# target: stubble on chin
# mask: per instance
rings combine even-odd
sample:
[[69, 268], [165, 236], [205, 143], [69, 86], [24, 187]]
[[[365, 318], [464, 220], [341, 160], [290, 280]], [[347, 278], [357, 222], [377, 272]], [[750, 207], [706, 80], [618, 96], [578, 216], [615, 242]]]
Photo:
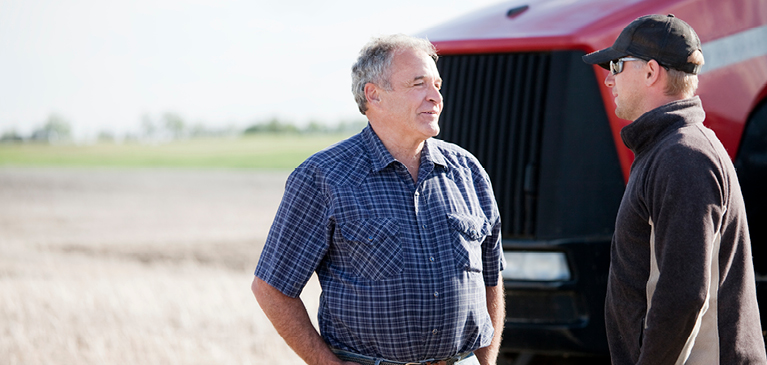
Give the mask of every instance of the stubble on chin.
[[619, 106], [616, 106], [615, 113], [615, 115], [619, 118], [626, 120], [632, 121], [636, 119], [633, 112], [631, 110], [627, 110], [627, 108]]

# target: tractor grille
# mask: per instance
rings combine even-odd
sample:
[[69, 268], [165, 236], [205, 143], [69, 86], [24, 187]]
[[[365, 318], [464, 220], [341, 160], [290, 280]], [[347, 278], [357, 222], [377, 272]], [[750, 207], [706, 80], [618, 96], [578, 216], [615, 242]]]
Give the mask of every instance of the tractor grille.
[[529, 238], [535, 235], [541, 145], [551, 53], [515, 53], [511, 54], [492, 54], [441, 56], [437, 65], [444, 82], [442, 92], [445, 102], [445, 107], [441, 116], [441, 132], [438, 138], [455, 143], [472, 152], [482, 163], [492, 180], [503, 223], [503, 238]]

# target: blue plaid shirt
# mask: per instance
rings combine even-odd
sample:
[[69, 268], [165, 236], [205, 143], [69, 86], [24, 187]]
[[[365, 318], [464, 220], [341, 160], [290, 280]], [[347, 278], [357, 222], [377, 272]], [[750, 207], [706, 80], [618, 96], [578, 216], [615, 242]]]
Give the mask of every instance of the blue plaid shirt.
[[254, 275], [291, 297], [298, 297], [313, 272], [317, 272], [322, 289], [318, 318], [321, 335], [330, 346], [365, 355], [400, 361], [447, 357], [489, 345], [494, 332], [486, 305], [485, 286], [495, 286], [505, 263], [502, 253], [499, 214], [489, 178], [477, 160], [458, 146], [435, 139], [428, 139], [422, 152], [418, 182], [414, 182], [405, 166], [394, 159], [369, 125], [360, 133], [310, 157], [291, 174], [286, 184], [286, 190]]

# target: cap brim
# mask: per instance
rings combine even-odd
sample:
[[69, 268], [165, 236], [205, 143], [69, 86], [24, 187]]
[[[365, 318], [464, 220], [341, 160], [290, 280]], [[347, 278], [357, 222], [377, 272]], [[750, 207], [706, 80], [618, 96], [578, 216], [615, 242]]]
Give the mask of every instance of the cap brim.
[[596, 64], [605, 69], [609, 69], [609, 65], [610, 61], [626, 56], [628, 55], [623, 52], [619, 52], [609, 47], [604, 49], [581, 56], [583, 61], [588, 64]]

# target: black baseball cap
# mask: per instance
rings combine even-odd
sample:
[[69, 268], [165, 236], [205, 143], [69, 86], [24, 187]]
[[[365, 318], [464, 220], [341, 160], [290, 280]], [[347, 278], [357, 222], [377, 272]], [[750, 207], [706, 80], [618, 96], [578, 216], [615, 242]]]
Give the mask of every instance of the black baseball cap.
[[586, 55], [582, 57], [584, 62], [590, 64], [596, 64], [608, 70], [610, 61], [624, 57], [631, 56], [646, 60], [656, 60], [660, 65], [693, 74], [697, 74], [702, 66], [687, 62], [689, 56], [698, 49], [702, 52], [700, 40], [691, 26], [672, 14], [666, 16], [655, 14], [638, 18], [625, 27], [612, 46]]

